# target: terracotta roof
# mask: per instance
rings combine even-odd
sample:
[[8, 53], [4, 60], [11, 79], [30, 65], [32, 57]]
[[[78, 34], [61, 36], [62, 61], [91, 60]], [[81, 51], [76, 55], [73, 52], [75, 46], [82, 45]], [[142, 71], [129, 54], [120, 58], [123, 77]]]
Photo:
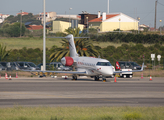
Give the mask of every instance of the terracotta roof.
[[81, 19], [81, 16], [76, 15], [78, 16], [76, 17]]
[[142, 24], [138, 26], [141, 27], [150, 27], [144, 24]]
[[[43, 12], [39, 14], [44, 14], [44, 12]], [[48, 14], [48, 12], [45, 12], [45, 14]]]
[[20, 14], [24, 15], [28, 15], [30, 13], [26, 12], [21, 12], [23, 13], [17, 13], [17, 15]]
[[[102, 16], [99, 18], [93, 19], [88, 22], [102, 22]], [[106, 19], [109, 19], [118, 15], [120, 14], [113, 14], [111, 15], [106, 15]]]
[[26, 28], [29, 30], [38, 30], [43, 29], [43, 26], [41, 25], [28, 25], [30, 26]]

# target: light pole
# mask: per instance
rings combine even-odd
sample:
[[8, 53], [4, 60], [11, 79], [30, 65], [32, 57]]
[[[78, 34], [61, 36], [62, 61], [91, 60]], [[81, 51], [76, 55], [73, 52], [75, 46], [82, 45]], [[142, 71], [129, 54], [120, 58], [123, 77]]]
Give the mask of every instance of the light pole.
[[87, 35], [88, 33], [88, 17], [86, 17], [87, 21]]
[[161, 34], [161, 24], [162, 20], [160, 20], [160, 36]]
[[70, 10], [73, 8], [69, 8], [69, 28], [70, 26]]
[[139, 33], [139, 24], [140, 26], [139, 22], [140, 18], [138, 16], [138, 35]]
[[119, 34], [120, 32], [120, 23], [121, 19], [119, 17]]
[[21, 11], [21, 15], [20, 18], [21, 16], [20, 21], [20, 36], [21, 38], [22, 26], [22, 9]]
[[109, 14], [109, 0], [107, 2], [107, 14]]
[[44, 15], [43, 20], [44, 18], [43, 27], [43, 71], [47, 70], [46, 69], [46, 40], [45, 29], [46, 31], [45, 26], [46, 22], [45, 11], [45, 0], [43, 2], [44, 8], [43, 6]]

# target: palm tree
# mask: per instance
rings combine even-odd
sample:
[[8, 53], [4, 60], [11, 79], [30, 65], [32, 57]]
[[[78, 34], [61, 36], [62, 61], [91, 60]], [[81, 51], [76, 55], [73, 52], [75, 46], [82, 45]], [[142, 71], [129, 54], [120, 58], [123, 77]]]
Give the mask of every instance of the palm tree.
[[2, 44], [0, 44], [0, 59], [1, 61], [5, 60], [5, 59], [9, 54], [11, 50], [7, 51], [6, 48], [7, 47]]
[[51, 48], [51, 51], [55, 51], [50, 55], [49, 59], [50, 57], [50, 62], [55, 61], [61, 61], [59, 60], [65, 56], [69, 56], [69, 47], [67, 48], [68, 47], [63, 47], [62, 45], [62, 48], [54, 47]]
[[[90, 41], [90, 40], [82, 38], [78, 38], [80, 39], [75, 39], [75, 44], [77, 52], [80, 56], [91, 56], [98, 57], [99, 53], [95, 48], [91, 42]], [[59, 61], [62, 57], [67, 56], [69, 56], [70, 51], [69, 50], [69, 42], [67, 40], [63, 39], [62, 42], [62, 48], [53, 47], [51, 50], [52, 52], [52, 50], [56, 52], [54, 52], [50, 55], [50, 59], [51, 63], [53, 61]], [[81, 29], [78, 28], [69, 28], [65, 30], [68, 34], [73, 34], [75, 38], [76, 37], [78, 37], [82, 34], [79, 34], [79, 30]]]
[[82, 35], [78, 32], [80, 32], [80, 28], [67, 28], [69, 29], [65, 29], [65, 31], [67, 34], [71, 34], [75, 37], [80, 37]]
[[77, 52], [80, 56], [92, 56], [97, 57], [99, 54], [99, 52], [98, 52], [90, 41], [91, 40], [83, 39], [77, 39], [79, 40], [75, 40], [75, 44]]

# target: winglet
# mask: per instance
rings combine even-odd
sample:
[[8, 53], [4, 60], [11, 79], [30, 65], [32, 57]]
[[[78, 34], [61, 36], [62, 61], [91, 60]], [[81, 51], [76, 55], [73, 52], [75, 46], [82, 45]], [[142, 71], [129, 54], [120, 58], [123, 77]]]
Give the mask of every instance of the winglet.
[[144, 62], [143, 61], [141, 71], [143, 71], [144, 66]]

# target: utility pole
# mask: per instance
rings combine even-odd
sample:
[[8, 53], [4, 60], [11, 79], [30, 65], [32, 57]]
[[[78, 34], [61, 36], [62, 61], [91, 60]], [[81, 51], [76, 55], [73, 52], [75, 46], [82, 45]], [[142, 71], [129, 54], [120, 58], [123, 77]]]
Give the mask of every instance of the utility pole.
[[156, 30], [156, 20], [157, 8], [157, 1], [159, 0], [156, 0], [155, 3], [155, 15], [154, 28], [155, 32]]
[[107, 14], [109, 14], [109, 0], [107, 2]]
[[22, 9], [21, 11], [21, 15], [20, 18], [21, 16], [20, 21], [20, 37], [21, 37], [22, 25]]
[[44, 15], [43, 20], [44, 18], [43, 27], [43, 71], [47, 70], [46, 69], [46, 36], [45, 29], [46, 31], [45, 26], [46, 21], [45, 12], [45, 0], [43, 0], [43, 4], [44, 8], [43, 6]]

